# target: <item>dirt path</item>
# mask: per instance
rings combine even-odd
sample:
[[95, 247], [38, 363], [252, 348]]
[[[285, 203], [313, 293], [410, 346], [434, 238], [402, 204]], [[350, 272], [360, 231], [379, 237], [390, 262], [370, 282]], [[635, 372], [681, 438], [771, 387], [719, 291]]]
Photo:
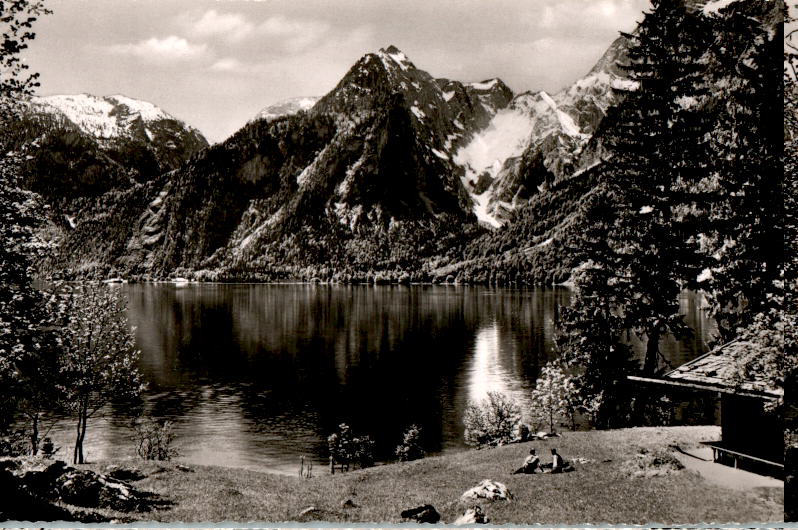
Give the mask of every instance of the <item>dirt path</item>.
[[784, 481], [719, 464], [712, 461], [712, 451], [709, 447], [692, 448], [686, 452], [691, 455], [680, 453], [674, 454], [686, 468], [696, 472], [709, 482], [724, 487], [740, 491], [754, 491], [758, 488], [784, 488]]

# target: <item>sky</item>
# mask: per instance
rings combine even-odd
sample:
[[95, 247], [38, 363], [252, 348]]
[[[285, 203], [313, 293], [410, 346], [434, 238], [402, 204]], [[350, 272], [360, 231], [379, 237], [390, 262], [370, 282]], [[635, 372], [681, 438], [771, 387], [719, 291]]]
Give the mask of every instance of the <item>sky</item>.
[[555, 92], [587, 73], [620, 31], [631, 31], [649, 5], [647, 0], [169, 0], [47, 0], [54, 14], [41, 18], [34, 27], [37, 35], [24, 55], [33, 70], [41, 73], [40, 95], [84, 93], [103, 95], [121, 94], [151, 102], [202, 131], [211, 142], [221, 141], [244, 125], [264, 107], [291, 97], [320, 96], [331, 90], [361, 56], [392, 44], [402, 50], [416, 66], [436, 76], [469, 82], [499, 77], [517, 93], [529, 90]]

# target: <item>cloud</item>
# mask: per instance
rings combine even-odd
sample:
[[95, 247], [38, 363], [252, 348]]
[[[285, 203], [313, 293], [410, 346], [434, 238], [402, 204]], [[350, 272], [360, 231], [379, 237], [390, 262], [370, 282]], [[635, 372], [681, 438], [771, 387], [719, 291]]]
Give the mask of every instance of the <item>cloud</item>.
[[307, 50], [317, 44], [321, 43], [331, 30], [329, 23], [313, 20], [289, 19], [283, 16], [275, 16], [268, 19], [258, 26], [257, 32], [262, 35], [278, 39], [284, 49], [291, 53], [299, 53]]
[[113, 54], [134, 56], [146, 60], [157, 62], [185, 61], [200, 58], [207, 54], [209, 47], [205, 44], [193, 44], [181, 37], [173, 35], [163, 38], [154, 37], [134, 43], [112, 45], [107, 49]]
[[622, 29], [632, 29], [619, 27], [618, 20], [633, 20], [641, 18], [641, 12], [646, 5], [638, 0], [573, 0], [569, 2], [551, 2], [536, 11], [531, 12], [525, 17], [528, 24], [539, 29], [564, 34], [576, 33], [583, 34], [601, 34], [607, 31], [616, 31]]
[[263, 65], [257, 64], [247, 64], [233, 57], [225, 57], [216, 61], [211, 65], [209, 66], [209, 70], [216, 72], [242, 74], [254, 74], [261, 73], [264, 69]]
[[265, 50], [283, 53], [298, 54], [320, 44], [330, 35], [332, 27], [328, 22], [307, 18], [292, 18], [282, 15], [275, 15], [260, 21], [255, 21], [238, 12], [220, 12], [215, 9], [209, 9], [197, 18], [180, 17], [179, 22], [186, 33], [199, 40], [220, 39], [233, 46], [238, 45], [245, 41], [247, 46], [262, 46]]
[[248, 22], [242, 14], [236, 13], [219, 13], [214, 8], [205, 13], [191, 25], [190, 30], [194, 35], [201, 37], [207, 37], [220, 36], [232, 42], [238, 42], [248, 37], [253, 31], [255, 27], [252, 23]]

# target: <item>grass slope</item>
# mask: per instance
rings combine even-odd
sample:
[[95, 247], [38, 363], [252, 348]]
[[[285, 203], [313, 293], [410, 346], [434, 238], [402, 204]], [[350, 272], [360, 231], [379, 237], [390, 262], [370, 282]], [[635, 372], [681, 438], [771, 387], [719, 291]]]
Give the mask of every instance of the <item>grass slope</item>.
[[[170, 464], [163, 467], [150, 462], [142, 467], [149, 477], [136, 483], [136, 487], [157, 492], [175, 503], [167, 510], [140, 515], [141, 519], [167, 522], [234, 521], [264, 521], [401, 522], [401, 510], [429, 503], [434, 505], [443, 517], [442, 522], [452, 523], [471, 504], [459, 501], [463, 492], [486, 478], [505, 483], [515, 498], [509, 502], [483, 503], [492, 524], [565, 523], [659, 523], [781, 521], [783, 516], [783, 490], [740, 492], [711, 485], [687, 469], [649, 478], [630, 478], [624, 470], [624, 462], [634, 458], [641, 448], [664, 451], [672, 443], [684, 448], [694, 447], [699, 440], [713, 439], [719, 435], [717, 427], [673, 427], [566, 433], [559, 439], [526, 443], [479, 451], [469, 451], [407, 463], [389, 465], [330, 476], [326, 468], [316, 468], [314, 478], [304, 479], [216, 467], [195, 466], [193, 472], [182, 471]], [[531, 446], [537, 448], [547, 462], [549, 449], [556, 446], [567, 459], [582, 457], [593, 462], [576, 465], [576, 472], [558, 475], [511, 475]], [[317, 509], [300, 517], [301, 512], [311, 506]], [[348, 498], [356, 507], [341, 507]]]

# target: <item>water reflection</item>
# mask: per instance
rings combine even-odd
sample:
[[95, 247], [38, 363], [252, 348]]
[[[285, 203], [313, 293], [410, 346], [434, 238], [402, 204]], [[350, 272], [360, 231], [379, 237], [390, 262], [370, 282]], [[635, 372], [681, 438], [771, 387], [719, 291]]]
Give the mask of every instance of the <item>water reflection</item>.
[[495, 321], [477, 332], [473, 352], [473, 357], [468, 368], [469, 380], [467, 387], [469, 401], [479, 401], [484, 400], [489, 392], [498, 392], [504, 394], [521, 403], [524, 407], [528, 406], [528, 395], [532, 385], [530, 381], [523, 381], [519, 376], [518, 366], [519, 358], [517, 343], [512, 336], [502, 335], [499, 323]]
[[[553, 355], [553, 337], [557, 307], [568, 302], [567, 289], [512, 290], [442, 286], [194, 285], [183, 286], [144, 284], [126, 286], [130, 320], [142, 355], [141, 367], [149, 387], [144, 397], [143, 412], [160, 419], [172, 419], [183, 458], [194, 463], [217, 464], [296, 473], [300, 455], [313, 456], [321, 466], [326, 447], [326, 437], [340, 422], [348, 422], [355, 431], [370, 434], [377, 442], [378, 456], [390, 459], [405, 427], [415, 422], [422, 426], [428, 452], [462, 447], [462, 414], [469, 400], [479, 399], [492, 389], [506, 393], [524, 403], [542, 367]], [[130, 428], [131, 412], [123, 407], [109, 407], [105, 417], [91, 423], [86, 446], [91, 458], [99, 459], [134, 454]], [[72, 442], [72, 426], [62, 422], [56, 430], [56, 439], [67, 448]], [[684, 357], [700, 352], [697, 342], [671, 347], [673, 355]]]

